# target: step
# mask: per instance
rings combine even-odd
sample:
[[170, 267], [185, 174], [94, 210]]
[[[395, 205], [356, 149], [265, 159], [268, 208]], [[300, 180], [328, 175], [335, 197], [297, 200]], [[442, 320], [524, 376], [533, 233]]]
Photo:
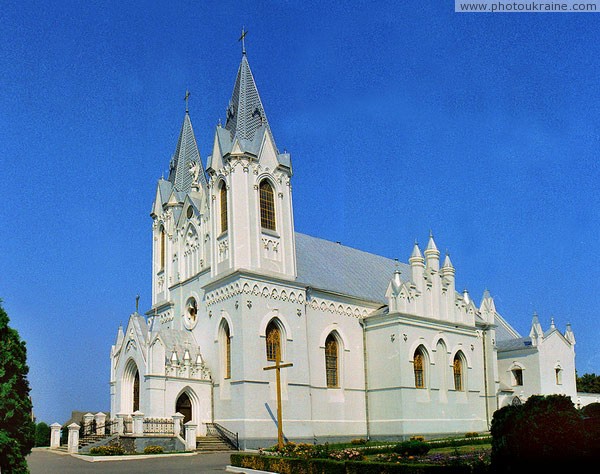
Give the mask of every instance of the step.
[[233, 451], [234, 449], [225, 441], [217, 437], [198, 437], [196, 441], [196, 451], [200, 451], [204, 452], [211, 451]]

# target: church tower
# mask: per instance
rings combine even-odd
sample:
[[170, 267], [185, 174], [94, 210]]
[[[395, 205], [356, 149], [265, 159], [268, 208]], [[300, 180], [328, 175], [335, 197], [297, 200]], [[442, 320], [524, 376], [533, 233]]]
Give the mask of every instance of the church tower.
[[290, 154], [278, 151], [244, 50], [227, 112], [225, 126], [219, 124], [216, 129], [212, 154], [208, 160], [209, 187], [211, 216], [212, 254], [211, 276], [214, 277], [240, 269], [292, 279], [296, 278], [296, 259], [291, 187], [290, 180], [292, 173]]
[[[161, 302], [166, 302], [170, 300], [169, 288], [175, 283], [193, 276], [209, 265], [205, 236], [208, 232], [208, 186], [187, 106], [175, 152], [171, 160], [168, 179], [159, 179], [151, 214], [153, 221], [153, 284], [152, 301], [153, 307], [161, 307]], [[189, 96], [186, 92], [186, 101]]]

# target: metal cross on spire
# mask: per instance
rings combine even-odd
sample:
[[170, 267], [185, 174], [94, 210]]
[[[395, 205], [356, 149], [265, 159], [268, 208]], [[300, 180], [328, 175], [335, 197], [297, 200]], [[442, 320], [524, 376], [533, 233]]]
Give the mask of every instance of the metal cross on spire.
[[191, 95], [188, 89], [186, 89], [185, 97], [184, 98], [186, 105], [186, 113], [190, 112], [189, 111], [188, 104], [190, 95]]
[[243, 26], [240, 38], [237, 40], [242, 42], [242, 54], [244, 55], [246, 54], [245, 43], [245, 38], [248, 32], [248, 30], [247, 32]]

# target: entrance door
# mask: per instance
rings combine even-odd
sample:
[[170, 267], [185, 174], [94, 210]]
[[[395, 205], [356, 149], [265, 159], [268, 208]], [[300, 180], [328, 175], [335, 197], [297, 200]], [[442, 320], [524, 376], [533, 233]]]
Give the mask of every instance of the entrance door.
[[[191, 401], [186, 393], [182, 393], [177, 400], [176, 405], [176, 412], [180, 413], [185, 416], [183, 417], [182, 424], [192, 420], [192, 408]], [[185, 430], [182, 425], [182, 436], [185, 437]]]

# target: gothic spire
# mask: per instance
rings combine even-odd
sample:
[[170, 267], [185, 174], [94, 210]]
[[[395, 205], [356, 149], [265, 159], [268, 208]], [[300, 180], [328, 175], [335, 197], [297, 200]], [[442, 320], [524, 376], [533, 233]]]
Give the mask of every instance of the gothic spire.
[[272, 136], [263, 105], [260, 98], [245, 52], [244, 53], [238, 71], [234, 88], [227, 111], [227, 116], [225, 127], [230, 133], [232, 141], [237, 137], [242, 142], [246, 141], [251, 142], [254, 140], [257, 130], [263, 127], [267, 129]]
[[187, 99], [190, 93], [186, 93], [186, 112], [180, 133], [175, 153], [171, 162], [168, 180], [172, 183], [175, 190], [182, 192], [190, 192], [194, 176], [192, 169], [196, 163], [199, 166], [198, 181], [202, 186], [206, 187], [207, 183], [191, 122], [187, 108]]

